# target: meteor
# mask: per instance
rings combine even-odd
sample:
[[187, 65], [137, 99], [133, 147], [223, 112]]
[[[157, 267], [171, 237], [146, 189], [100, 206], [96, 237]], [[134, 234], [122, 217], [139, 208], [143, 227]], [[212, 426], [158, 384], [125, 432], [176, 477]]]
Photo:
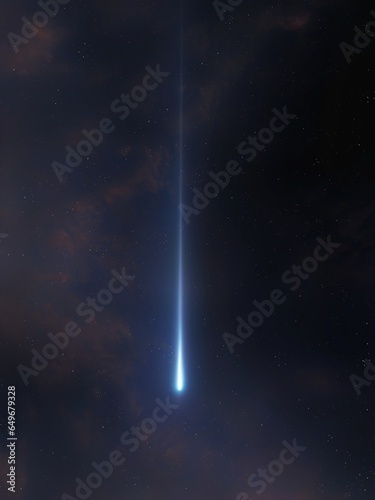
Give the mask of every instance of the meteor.
[[[176, 390], [180, 392], [184, 390], [185, 384], [184, 353], [184, 323], [183, 294], [184, 275], [183, 256], [183, 222], [179, 213], [178, 224], [178, 234], [177, 285], [177, 347], [175, 383]], [[179, 199], [180, 203], [182, 202], [183, 186], [183, 62], [182, 7], [182, 0], [181, 2], [181, 27], [180, 50], [180, 65], [179, 116]]]
[[183, 357], [184, 353], [183, 334], [184, 333], [183, 328], [183, 255], [182, 244], [183, 240], [182, 229], [182, 222], [180, 222], [179, 232], [178, 251], [178, 282], [177, 305], [177, 354], [176, 377], [176, 389], [181, 392], [184, 388], [184, 362]]

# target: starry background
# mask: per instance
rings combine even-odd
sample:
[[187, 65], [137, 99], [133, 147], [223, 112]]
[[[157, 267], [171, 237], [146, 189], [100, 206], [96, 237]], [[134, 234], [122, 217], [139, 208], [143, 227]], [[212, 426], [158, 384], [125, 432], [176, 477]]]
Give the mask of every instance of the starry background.
[[[222, 171], [229, 160], [238, 160], [244, 171], [184, 228], [186, 370], [187, 388], [181, 395], [174, 392], [176, 328], [176, 270], [179, 168], [180, 22], [178, 2], [143, 0], [72, 0], [15, 55], [6, 34], [21, 32], [22, 16], [30, 17], [41, 8], [34, 2], [3, 0], [0, 21], [1, 87], [0, 156], [0, 232], [9, 236], [0, 240], [1, 292], [1, 416], [6, 410], [6, 387], [17, 386], [17, 494], [6, 492], [7, 455], [5, 419], [1, 427], [0, 468], [1, 498], [59, 500], [65, 492], [75, 497], [75, 477], [85, 479], [92, 470], [91, 462], [108, 460], [122, 433], [151, 415], [157, 398], [169, 398], [180, 407], [132, 454], [125, 451], [126, 461], [90, 497], [96, 500], [234, 500], [242, 490], [255, 499], [259, 496], [246, 485], [248, 476], [278, 457], [285, 439], [308, 448], [263, 492], [262, 500], [369, 500], [374, 498], [374, 384], [357, 395], [348, 377], [363, 374], [363, 359], [375, 360], [373, 288], [375, 233], [374, 168], [375, 40], [348, 64], [338, 44], [353, 41], [355, 24], [364, 28], [375, 5], [366, 2], [326, 0], [244, 2], [220, 20], [210, 0], [184, 2], [183, 54], [184, 136], [184, 202], [191, 205], [193, 188], [202, 189], [209, 180], [208, 171]], [[224, 332], [235, 333], [237, 316], [247, 317], [254, 300], [265, 300], [280, 285], [283, 272], [314, 253], [316, 238], [329, 236], [341, 245], [262, 326], [231, 355], [223, 340]], [[64, 146], [75, 146], [83, 138], [80, 130], [95, 128], [104, 117], [111, 117], [117, 129], [60, 184], [50, 163], [65, 160]], [[26, 387], [16, 369], [20, 363], [30, 366], [32, 349], [42, 350], [49, 332], [61, 332], [68, 321], [77, 321], [83, 332]], [[239, 143], [269, 124], [274, 106], [299, 116], [249, 165], [235, 151]], [[142, 82], [146, 66], [156, 67], [171, 74], [122, 123], [110, 110], [112, 101]], [[107, 286], [112, 271], [124, 268], [136, 278], [88, 325], [74, 313], [78, 304]]]

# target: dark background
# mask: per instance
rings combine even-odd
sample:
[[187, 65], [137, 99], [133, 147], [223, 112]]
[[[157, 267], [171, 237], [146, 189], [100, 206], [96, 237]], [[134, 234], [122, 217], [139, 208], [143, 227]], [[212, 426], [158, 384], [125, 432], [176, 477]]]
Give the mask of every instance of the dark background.
[[[209, 180], [208, 171], [222, 171], [229, 160], [238, 159], [244, 171], [184, 228], [186, 390], [175, 393], [177, 243], [179, 156], [180, 48], [181, 27], [179, 2], [142, 0], [71, 1], [15, 55], [6, 34], [21, 33], [22, 16], [30, 17], [41, 8], [34, 2], [3, 0], [0, 19], [0, 183], [1, 189], [0, 232], [9, 236], [0, 240], [1, 292], [1, 416], [6, 415], [7, 385], [17, 387], [17, 494], [6, 492], [7, 455], [5, 417], [0, 448], [1, 498], [59, 500], [65, 492], [75, 496], [75, 477], [85, 479], [92, 470], [91, 462], [107, 460], [123, 432], [152, 414], [156, 398], [169, 398], [180, 406], [134, 454], [124, 453], [126, 461], [91, 497], [98, 500], [234, 500], [241, 490], [258, 497], [246, 484], [248, 476], [278, 458], [284, 440], [308, 447], [261, 496], [262, 500], [369, 500], [374, 498], [374, 384], [363, 388], [359, 397], [348, 377], [363, 374], [363, 358], [375, 361], [373, 287], [375, 232], [374, 169], [375, 39], [348, 64], [339, 46], [341, 42], [353, 43], [355, 24], [363, 29], [375, 4], [351, 0], [243, 2], [221, 21], [210, 1], [184, 1], [183, 14], [184, 183], [183, 202], [192, 205], [192, 188], [202, 189]], [[124, 268], [136, 277], [57, 358], [25, 387], [18, 372], [18, 364], [31, 365], [31, 349], [42, 350], [49, 332], [58, 333], [68, 321], [77, 320], [76, 306], [108, 285], [112, 269]], [[318, 236], [342, 245], [305, 283], [231, 355], [222, 338], [224, 332], [235, 333], [237, 316], [247, 317], [253, 300], [265, 300], [274, 288], [283, 288], [280, 275], [313, 254]], [[83, 138], [80, 130], [96, 128], [103, 117], [112, 117], [117, 129], [60, 184], [50, 165], [54, 161], [64, 162], [66, 145], [75, 146]], [[239, 143], [268, 125], [274, 108], [299, 115], [250, 165], [235, 151]], [[171, 73], [123, 123], [109, 110], [112, 101], [142, 82], [146, 66], [156, 67]]]

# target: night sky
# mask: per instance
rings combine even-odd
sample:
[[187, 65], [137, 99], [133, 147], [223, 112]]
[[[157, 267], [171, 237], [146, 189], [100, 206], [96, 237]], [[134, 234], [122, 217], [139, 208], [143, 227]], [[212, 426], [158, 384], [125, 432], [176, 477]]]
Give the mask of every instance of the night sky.
[[[27, 500], [374, 500], [375, 343], [374, 338], [375, 207], [374, 188], [375, 34], [375, 3], [341, 0], [184, 1], [181, 16], [180, 1], [152, 0], [51, 0], [44, 9], [35, 1], [3, 0], [0, 21], [0, 270], [1, 394], [0, 497]], [[182, 391], [176, 391], [179, 230], [183, 230], [183, 319], [185, 384]], [[7, 400], [9, 386], [16, 386], [16, 493], [9, 491]], [[25, 27], [34, 17], [40, 28]]]

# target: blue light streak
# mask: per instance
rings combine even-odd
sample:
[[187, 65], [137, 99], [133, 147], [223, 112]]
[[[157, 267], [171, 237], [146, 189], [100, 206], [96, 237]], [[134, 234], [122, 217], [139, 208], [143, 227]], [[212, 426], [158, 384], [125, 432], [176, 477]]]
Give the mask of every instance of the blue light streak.
[[[184, 348], [184, 312], [183, 301], [184, 297], [183, 290], [184, 279], [183, 256], [183, 221], [179, 212], [178, 229], [178, 274], [177, 297], [177, 348], [176, 371], [176, 389], [180, 392], [184, 389], [185, 385]], [[179, 95], [180, 99], [179, 104], [179, 200], [182, 204], [183, 190], [183, 40], [182, 17], [182, 0], [181, 3], [181, 27], [180, 50], [180, 90]]]
[[[185, 382], [184, 377], [184, 313], [183, 300], [184, 296], [183, 291], [184, 271], [183, 266], [183, 224], [182, 217], [179, 217], [178, 238], [178, 276], [177, 299], [177, 352], [176, 389], [179, 391], [183, 391]], [[181, 148], [180, 153], [179, 167], [180, 167], [179, 191], [180, 203], [182, 199], [182, 189], [183, 167], [182, 150]], [[180, 118], [180, 145], [182, 148], [182, 118]]]

